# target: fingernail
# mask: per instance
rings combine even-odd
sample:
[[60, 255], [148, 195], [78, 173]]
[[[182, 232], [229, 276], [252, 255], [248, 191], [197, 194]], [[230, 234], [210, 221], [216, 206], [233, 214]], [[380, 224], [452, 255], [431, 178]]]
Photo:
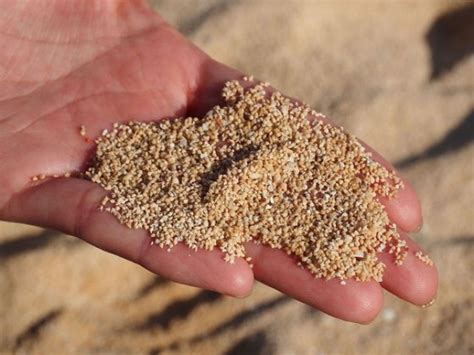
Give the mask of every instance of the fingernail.
[[425, 304], [420, 306], [420, 307], [424, 309], [429, 307], [433, 305], [436, 301], [436, 297], [434, 298], [429, 302]]
[[423, 220], [422, 218], [420, 223], [414, 231], [416, 233], [418, 233], [422, 230], [423, 226]]

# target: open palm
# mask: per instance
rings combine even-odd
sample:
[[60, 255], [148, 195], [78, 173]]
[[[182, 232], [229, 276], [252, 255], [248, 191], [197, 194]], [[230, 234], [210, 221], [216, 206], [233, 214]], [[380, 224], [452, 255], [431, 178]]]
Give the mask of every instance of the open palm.
[[[225, 81], [241, 77], [240, 73], [214, 61], [172, 29], [155, 13], [138, 2], [101, 2], [107, 6], [81, 6], [81, 1], [58, 1], [23, 8], [11, 6], [0, 14], [0, 190], [0, 219], [55, 228], [77, 236], [98, 247], [133, 261], [162, 276], [172, 280], [236, 296], [246, 296], [250, 291], [255, 278], [291, 296], [339, 318], [359, 322], [368, 322], [376, 316], [383, 303], [382, 287], [406, 300], [419, 305], [427, 303], [435, 296], [437, 285], [437, 270], [420, 262], [413, 254], [420, 249], [402, 233], [411, 249], [403, 266], [394, 266], [391, 255], [380, 253], [387, 266], [383, 283], [349, 281], [343, 286], [336, 280], [327, 281], [316, 279], [282, 251], [249, 244], [248, 252], [253, 258], [253, 269], [242, 259], [233, 264], [225, 263], [219, 251], [192, 251], [180, 244], [169, 252], [151, 244], [145, 231], [127, 229], [113, 217], [96, 209], [105, 193], [98, 185], [76, 178], [47, 178], [39, 182], [32, 182], [31, 178], [39, 174], [52, 175], [81, 170], [94, 152], [94, 144], [79, 135], [79, 127], [84, 125], [88, 136], [94, 138], [117, 122], [158, 120], [165, 117], [202, 114], [219, 101], [219, 93]], [[393, 201], [383, 200], [390, 217], [404, 232], [414, 231], [421, 223], [420, 206], [412, 188], [408, 184]], [[30, 26], [18, 27], [12, 20], [34, 18]]]

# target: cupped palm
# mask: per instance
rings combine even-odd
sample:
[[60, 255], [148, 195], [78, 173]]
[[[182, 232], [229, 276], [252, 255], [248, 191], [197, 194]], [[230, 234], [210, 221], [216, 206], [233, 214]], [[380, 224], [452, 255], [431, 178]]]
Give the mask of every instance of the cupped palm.
[[[373, 319], [380, 309], [383, 301], [382, 287], [415, 304], [425, 304], [434, 297], [437, 285], [437, 270], [420, 262], [413, 254], [419, 249], [404, 233], [416, 229], [421, 222], [419, 203], [410, 184], [393, 200], [384, 200], [388, 214], [399, 227], [411, 248], [403, 266], [395, 266], [387, 252], [379, 256], [388, 263], [383, 283], [348, 281], [345, 286], [334, 280], [328, 281], [316, 279], [308, 272], [299, 268], [294, 260], [283, 252], [249, 244], [248, 252], [253, 258], [253, 269], [242, 259], [233, 264], [225, 263], [219, 251], [191, 251], [180, 244], [169, 252], [151, 245], [145, 231], [126, 229], [109, 214], [98, 211], [97, 207], [105, 193], [98, 185], [76, 178], [49, 178], [47, 177], [81, 170], [94, 152], [94, 143], [79, 134], [79, 127], [84, 125], [87, 137], [94, 138], [117, 122], [158, 120], [167, 117], [190, 115], [201, 115], [220, 100], [219, 93], [224, 81], [242, 77], [240, 73], [214, 61], [167, 25], [157, 14], [136, 2], [130, 2], [120, 8], [101, 9], [114, 12], [107, 22], [96, 24], [97, 9], [74, 9], [73, 4], [56, 1], [51, 7], [53, 25], [19, 29], [0, 20], [0, 93], [0, 218], [55, 228], [77, 236], [103, 249], [131, 260], [162, 276], [172, 280], [237, 296], [246, 296], [250, 291], [255, 278], [323, 311], [343, 319], [359, 322], [367, 322]], [[75, 20], [70, 23], [62, 16], [55, 20], [53, 15], [67, 12], [76, 13]], [[21, 12], [22, 16], [39, 17], [34, 8]], [[48, 178], [34, 183], [31, 178], [43, 174]], [[386, 164], [378, 155], [374, 154], [378, 160]]]

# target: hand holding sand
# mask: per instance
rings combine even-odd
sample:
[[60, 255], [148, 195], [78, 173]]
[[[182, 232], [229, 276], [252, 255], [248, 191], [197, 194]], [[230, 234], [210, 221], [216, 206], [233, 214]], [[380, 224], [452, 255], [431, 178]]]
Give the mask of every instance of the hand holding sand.
[[[379, 257], [387, 265], [382, 282], [345, 280], [343, 285], [339, 279], [317, 279], [284, 252], [261, 245], [248, 244], [245, 251], [252, 259], [253, 270], [244, 259], [236, 259], [235, 264], [225, 263], [223, 254], [218, 249], [192, 251], [181, 243], [169, 250], [151, 244], [148, 232], [123, 227], [112, 214], [98, 210], [106, 193], [99, 185], [77, 178], [54, 178], [72, 172], [83, 171], [95, 151], [94, 139], [105, 129], [112, 129], [113, 123], [135, 121], [149, 122], [171, 117], [201, 116], [221, 101], [221, 91], [226, 81], [243, 78], [242, 74], [212, 60], [164, 23], [161, 18], [141, 4], [125, 2], [104, 7], [82, 7], [80, 2], [56, 1], [42, 7], [31, 5], [22, 9], [14, 6], [4, 11], [0, 23], [2, 30], [0, 60], [3, 66], [0, 111], [0, 155], [3, 174], [0, 178], [0, 215], [2, 219], [53, 227], [78, 236], [99, 247], [141, 264], [148, 269], [172, 280], [237, 296], [244, 296], [249, 293], [255, 278], [323, 311], [343, 319], [359, 322], [371, 321], [382, 305], [382, 287], [410, 302], [420, 305], [430, 302], [435, 295], [437, 283], [436, 269], [419, 259], [419, 249], [404, 233], [418, 229], [421, 223], [420, 205], [408, 182], [393, 199], [381, 198], [391, 221], [398, 226], [400, 235], [407, 242], [408, 251], [402, 266], [395, 265], [391, 254], [384, 252]], [[35, 18], [31, 27], [16, 27], [11, 24]], [[74, 13], [75, 22], [70, 22], [63, 14]], [[388, 166], [377, 154], [373, 153], [375, 159]]]

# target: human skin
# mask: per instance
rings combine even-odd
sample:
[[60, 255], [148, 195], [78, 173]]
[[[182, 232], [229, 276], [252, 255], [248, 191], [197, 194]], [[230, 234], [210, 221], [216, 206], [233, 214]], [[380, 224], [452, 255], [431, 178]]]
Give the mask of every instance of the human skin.
[[[224, 262], [221, 252], [200, 250], [195, 252], [182, 245], [176, 246], [169, 252], [151, 244], [146, 231], [127, 229], [112, 216], [96, 209], [106, 192], [94, 183], [76, 178], [48, 178], [33, 183], [31, 177], [41, 174], [52, 176], [81, 170], [93, 153], [94, 145], [79, 134], [79, 126], [85, 126], [89, 137], [97, 137], [103, 129], [110, 129], [113, 123], [134, 120], [149, 122], [168, 117], [201, 115], [219, 102], [223, 83], [231, 79], [241, 79], [243, 74], [215, 61], [173, 29], [141, 0], [5, 0], [0, 3], [0, 170], [0, 219], [37, 225], [57, 229], [76, 236], [104, 250], [126, 258], [161, 276], [174, 281], [239, 297], [248, 296], [256, 279], [320, 310], [342, 319], [366, 324], [374, 319], [383, 306], [383, 288], [416, 305], [426, 304], [436, 296], [438, 278], [436, 268], [428, 266], [414, 256], [420, 248], [407, 235], [422, 225], [420, 204], [411, 185], [405, 181], [405, 187], [393, 200], [381, 199], [391, 220], [397, 224], [403, 238], [407, 240], [410, 250], [402, 267], [393, 264], [393, 255], [384, 252], [379, 256], [387, 265], [383, 283], [348, 280], [345, 286], [338, 281], [316, 279], [309, 272], [298, 267], [295, 260], [281, 251], [249, 243], [246, 249], [253, 260], [253, 269], [241, 258], [233, 264]], [[374, 158], [389, 167], [388, 163], [374, 152]]]

